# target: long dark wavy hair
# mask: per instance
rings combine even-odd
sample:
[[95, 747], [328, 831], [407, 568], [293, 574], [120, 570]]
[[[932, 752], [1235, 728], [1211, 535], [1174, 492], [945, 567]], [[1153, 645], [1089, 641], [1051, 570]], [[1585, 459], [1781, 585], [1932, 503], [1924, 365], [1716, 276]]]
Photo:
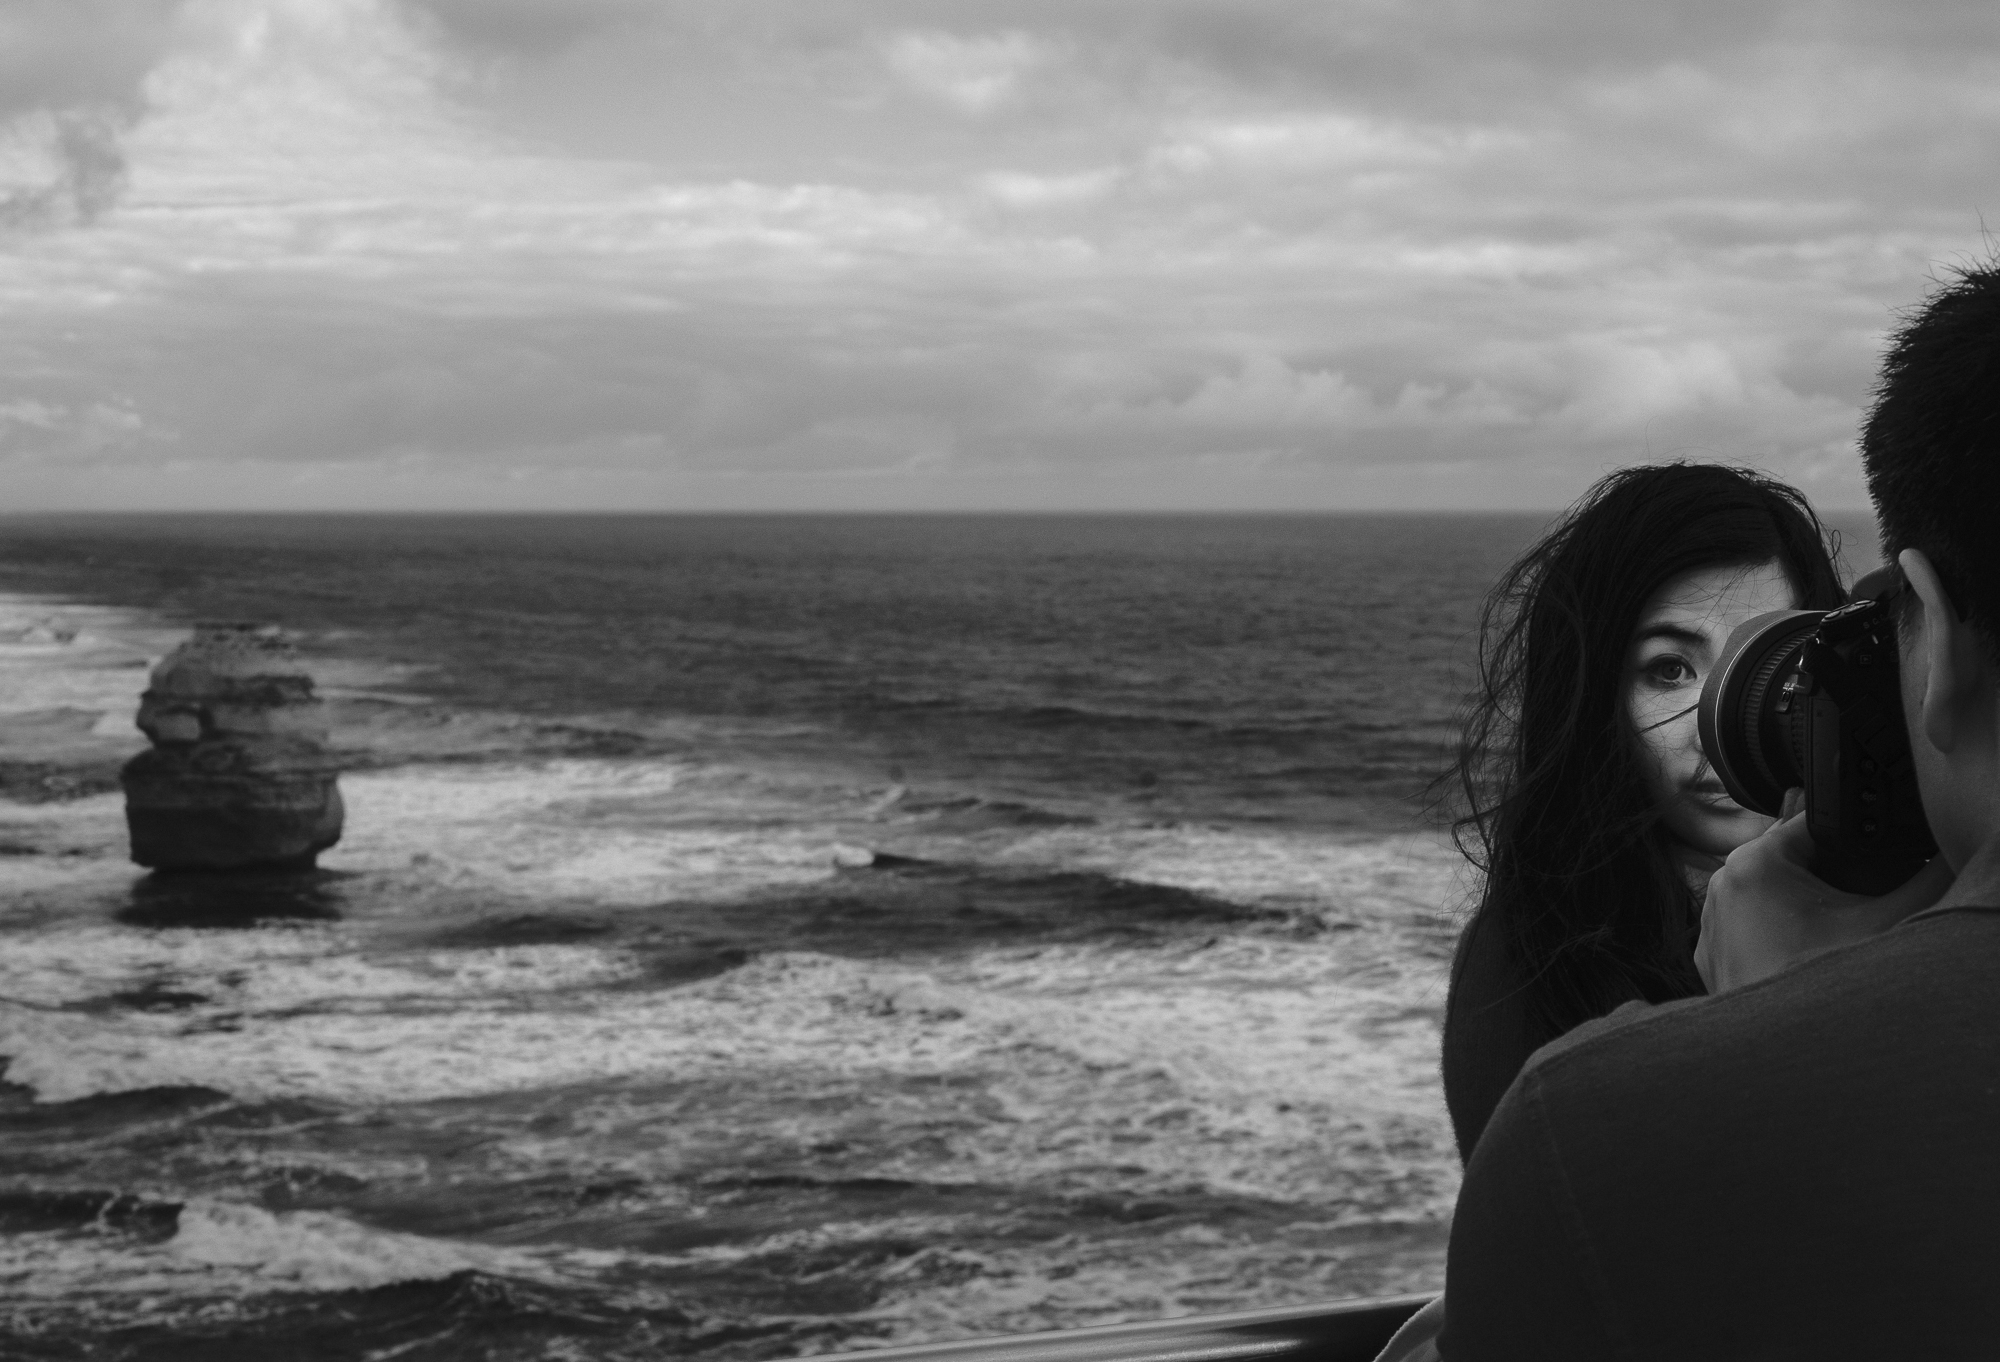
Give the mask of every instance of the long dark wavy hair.
[[1551, 1038], [1636, 996], [1657, 1002], [1703, 992], [1691, 960], [1700, 911], [1643, 782], [1638, 739], [1627, 715], [1621, 681], [1633, 630], [1649, 598], [1670, 579], [1689, 570], [1780, 564], [1804, 608], [1829, 609], [1845, 600], [1828, 536], [1802, 494], [1754, 471], [1710, 464], [1676, 463], [1619, 470], [1603, 478], [1506, 572], [1487, 599], [1482, 620], [1479, 672], [1455, 766], [1442, 783], [1455, 794], [1454, 839], [1486, 879], [1478, 912], [1496, 915], [1506, 946], [1527, 982], [1527, 1011]]

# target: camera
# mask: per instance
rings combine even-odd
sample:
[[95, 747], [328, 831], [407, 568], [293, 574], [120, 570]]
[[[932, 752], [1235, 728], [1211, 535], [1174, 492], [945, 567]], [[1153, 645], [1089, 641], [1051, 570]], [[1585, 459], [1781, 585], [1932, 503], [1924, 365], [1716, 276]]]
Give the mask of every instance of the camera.
[[1882, 894], [1911, 878], [1937, 850], [1921, 804], [1902, 704], [1896, 621], [1902, 574], [1892, 566], [1867, 575], [1856, 584], [1850, 604], [1832, 611], [1781, 610], [1753, 618], [1733, 630], [1703, 686], [1698, 712], [1699, 740], [1715, 772], [1733, 799], [1747, 809], [1776, 817], [1788, 787], [1803, 787], [1807, 827], [1817, 850], [1811, 870], [1833, 887], [1861, 894]]

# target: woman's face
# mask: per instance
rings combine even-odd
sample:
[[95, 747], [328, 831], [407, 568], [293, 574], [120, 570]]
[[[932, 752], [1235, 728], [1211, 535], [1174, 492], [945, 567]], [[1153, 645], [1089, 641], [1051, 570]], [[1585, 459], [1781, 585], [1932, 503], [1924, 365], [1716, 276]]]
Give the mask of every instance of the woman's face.
[[1689, 853], [1692, 863], [1708, 868], [1763, 831], [1774, 820], [1743, 808], [1729, 797], [1703, 755], [1698, 739], [1696, 706], [1703, 684], [1734, 627], [1762, 613], [1797, 608], [1795, 593], [1779, 566], [1773, 563], [1749, 567], [1703, 568], [1679, 575], [1664, 584], [1643, 609], [1630, 644], [1623, 683], [1627, 713], [1637, 733], [1648, 794], [1662, 812], [1667, 833]]

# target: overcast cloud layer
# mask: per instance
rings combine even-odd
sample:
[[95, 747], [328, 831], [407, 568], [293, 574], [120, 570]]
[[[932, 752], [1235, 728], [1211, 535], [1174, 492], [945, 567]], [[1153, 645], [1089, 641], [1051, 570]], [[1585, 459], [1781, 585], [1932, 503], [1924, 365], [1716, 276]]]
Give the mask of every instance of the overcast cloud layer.
[[1825, 506], [1863, 505], [1852, 440], [1885, 329], [1940, 268], [1985, 254], [1981, 214], [2000, 215], [2000, 8], [1991, 2], [1606, 4], [1602, 0], [854, 3], [832, 0], [0, 0], [0, 490], [8, 507], [703, 508], [1481, 508], [1557, 506], [1608, 467], [1670, 456], [1750, 461], [1797, 481]]

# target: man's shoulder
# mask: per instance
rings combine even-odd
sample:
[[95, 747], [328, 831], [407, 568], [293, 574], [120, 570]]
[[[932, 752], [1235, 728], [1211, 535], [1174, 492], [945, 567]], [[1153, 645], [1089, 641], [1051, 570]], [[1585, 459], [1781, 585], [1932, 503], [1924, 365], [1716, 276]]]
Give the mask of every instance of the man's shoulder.
[[1447, 1355], [1473, 1357], [1896, 1356], [1907, 1333], [1940, 1355], [1980, 1355], [1957, 1344], [2000, 1329], [2000, 1302], [1988, 1308], [1991, 1229], [2000, 1217], [2000, 1013], [1989, 1003], [2000, 974], [2000, 913], [1955, 913], [1897, 928], [1874, 941], [1818, 957], [1767, 981], [1714, 998], [1624, 1008], [1540, 1050], [1503, 1101], [1469, 1163], [1452, 1234]]
[[1902, 1047], [1938, 1053], [1941, 1027], [1956, 1039], [1985, 1037], [2000, 1044], [2000, 1010], [1985, 1007], [1982, 997], [2000, 982], [2000, 910], [1960, 910], [1900, 926], [1875, 939], [1827, 952], [1780, 974], [1727, 994], [1654, 1005], [1633, 1002], [1573, 1030], [1535, 1053], [1523, 1073], [1557, 1109], [1567, 1089], [1588, 1088], [1595, 1107], [1621, 1088], [1662, 1096], [1677, 1080], [1705, 1086], [1737, 1083], [1760, 1067], [1782, 1068], [1793, 1082], [1811, 1072], [1816, 1055], [1846, 1074], [1863, 1054], [1890, 1057]]

